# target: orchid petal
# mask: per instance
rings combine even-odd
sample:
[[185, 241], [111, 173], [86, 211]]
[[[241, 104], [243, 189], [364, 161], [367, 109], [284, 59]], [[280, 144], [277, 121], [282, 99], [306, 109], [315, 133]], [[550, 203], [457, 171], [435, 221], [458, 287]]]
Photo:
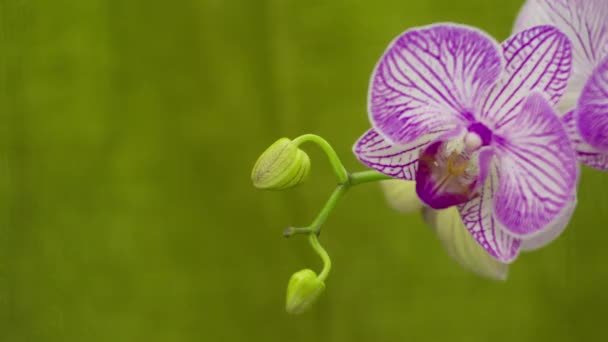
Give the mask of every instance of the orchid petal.
[[571, 48], [569, 40], [565, 35], [555, 28], [550, 26], [537, 26], [514, 35], [502, 44], [504, 56], [506, 63], [505, 70], [497, 84], [489, 91], [488, 96], [482, 107], [482, 117], [488, 119], [494, 123], [497, 129], [508, 123], [518, 114], [525, 99], [533, 90], [543, 93], [550, 100], [551, 104], [556, 104], [560, 99], [566, 88], [571, 69]]
[[435, 232], [446, 250], [449, 256], [464, 268], [469, 270], [483, 277], [495, 280], [506, 280], [508, 272], [508, 265], [498, 261], [484, 250], [477, 242], [468, 231], [462, 222], [460, 215], [456, 207], [453, 207], [442, 210], [435, 210], [427, 207], [423, 209], [423, 215], [425, 220]]
[[608, 153], [608, 56], [593, 72], [586, 84], [579, 100], [577, 110], [578, 116], [578, 120], [577, 124], [582, 138], [590, 145], [599, 150]]
[[384, 138], [374, 129], [370, 129], [354, 145], [354, 152], [358, 159], [367, 166], [389, 176], [406, 180], [414, 180], [418, 164], [418, 159], [420, 152], [434, 140], [435, 136], [431, 135], [414, 143], [403, 145], [394, 144]]
[[606, 23], [606, 17], [608, 17], [608, 2], [604, 0], [528, 0], [519, 13], [513, 32], [518, 32], [539, 25], [553, 25], [568, 36], [572, 44], [573, 54], [573, 62], [572, 75], [565, 94], [559, 105], [559, 111], [566, 112], [576, 106], [576, 102], [586, 81], [593, 69], [608, 52], [608, 27]]
[[522, 110], [510, 122], [497, 132], [496, 147], [500, 170], [499, 187], [494, 200], [495, 217], [513, 235], [521, 237], [529, 236], [546, 229], [570, 202], [575, 190], [578, 174], [578, 165], [576, 161], [576, 155], [565, 128], [549, 103], [541, 94], [534, 93], [525, 100]]
[[493, 85], [496, 81], [502, 69], [502, 61], [497, 43], [484, 33], [474, 28], [449, 24], [431, 26], [408, 30], [391, 43], [374, 70], [370, 83], [368, 109], [371, 121], [380, 133], [394, 143], [401, 144], [415, 143], [421, 138], [430, 133], [444, 132], [472, 119], [472, 111], [477, 108], [485, 89]]
[[385, 199], [389, 206], [400, 213], [407, 214], [416, 212], [423, 208], [423, 204], [418, 197], [415, 190], [415, 182], [411, 181], [405, 181], [398, 179], [392, 179], [379, 182], [384, 193]]
[[545, 229], [539, 234], [527, 239], [523, 239], [521, 247], [523, 251], [529, 251], [541, 248], [547, 245], [559, 237], [568, 225], [576, 207], [577, 203], [577, 198], [575, 196], [569, 200], [569, 205], [565, 207], [556, 219]]
[[521, 244], [521, 240], [506, 233], [500, 222], [494, 218], [494, 209], [493, 200], [498, 184], [496, 165], [492, 165], [492, 169], [489, 173], [485, 182], [481, 188], [479, 196], [458, 207], [462, 218], [463, 223], [469, 232], [481, 247], [496, 259], [504, 263], [510, 263], [515, 260], [519, 252]]
[[578, 160], [582, 163], [590, 167], [608, 172], [608, 153], [600, 151], [591, 146], [580, 136], [580, 132], [578, 129], [576, 111], [570, 111], [562, 118], [571, 141], [576, 151]]

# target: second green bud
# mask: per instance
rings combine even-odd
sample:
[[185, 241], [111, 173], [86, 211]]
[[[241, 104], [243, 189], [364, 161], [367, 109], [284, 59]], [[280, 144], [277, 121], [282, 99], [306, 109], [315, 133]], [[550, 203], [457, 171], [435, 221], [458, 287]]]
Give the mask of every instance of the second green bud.
[[325, 286], [324, 282], [318, 278], [315, 272], [309, 269], [303, 269], [293, 274], [290, 279], [287, 289], [286, 304], [286, 311], [291, 314], [298, 314], [302, 313], [311, 307], [321, 294], [324, 292]]

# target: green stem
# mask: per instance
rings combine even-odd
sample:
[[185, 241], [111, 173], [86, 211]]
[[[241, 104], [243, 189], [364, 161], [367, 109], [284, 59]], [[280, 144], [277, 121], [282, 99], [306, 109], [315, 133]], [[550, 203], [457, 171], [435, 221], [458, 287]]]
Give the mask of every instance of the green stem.
[[321, 210], [313, 222], [309, 227], [312, 228], [317, 235], [319, 234], [321, 227], [325, 222], [339, 201], [350, 187], [350, 184], [340, 184], [336, 188], [330, 196], [325, 205]]
[[290, 227], [285, 230], [283, 234], [286, 237], [290, 237], [297, 234], [307, 234], [312, 233], [319, 235], [322, 226], [336, 206], [338, 202], [351, 187], [362, 184], [367, 183], [391, 179], [392, 178], [376, 171], [370, 170], [361, 172], [351, 173], [348, 177], [347, 182], [338, 185], [333, 192], [313, 222], [309, 226], [300, 228]]
[[349, 181], [349, 186], [353, 186], [365, 183], [373, 182], [392, 179], [391, 177], [373, 170], [358, 172], [350, 174]]
[[321, 272], [318, 276], [318, 279], [323, 282], [324, 282], [328, 275], [331, 269], [331, 260], [329, 256], [325, 250], [321, 245], [318, 240], [317, 234], [309, 234], [309, 241], [312, 247], [315, 251], [321, 258], [323, 262], [323, 268]]
[[306, 234], [315, 233], [314, 229], [312, 229], [308, 227], [299, 228], [295, 227], [289, 227], [284, 230], [283, 235], [284, 237], [288, 238], [294, 235], [299, 234]]
[[330, 144], [326, 140], [319, 136], [312, 134], [305, 134], [293, 140], [293, 143], [298, 146], [306, 142], [312, 142], [316, 144], [321, 147], [327, 156], [336, 176], [338, 179], [339, 184], [346, 184], [349, 180], [348, 174], [337, 154]]
[[392, 178], [373, 170], [358, 172], [349, 174], [344, 167], [335, 151], [326, 140], [316, 135], [310, 134], [306, 134], [297, 138], [292, 142], [297, 146], [306, 142], [311, 142], [315, 143], [321, 147], [327, 156], [335, 174], [338, 180], [338, 184], [315, 219], [309, 226], [300, 228], [290, 227], [285, 230], [283, 236], [288, 237], [297, 234], [308, 234], [311, 246], [323, 261], [323, 268], [318, 277], [319, 280], [325, 281], [331, 269], [331, 261], [329, 256], [319, 242], [318, 237], [322, 226], [336, 206], [338, 202], [344, 195], [350, 187], [361, 184], [390, 179]]

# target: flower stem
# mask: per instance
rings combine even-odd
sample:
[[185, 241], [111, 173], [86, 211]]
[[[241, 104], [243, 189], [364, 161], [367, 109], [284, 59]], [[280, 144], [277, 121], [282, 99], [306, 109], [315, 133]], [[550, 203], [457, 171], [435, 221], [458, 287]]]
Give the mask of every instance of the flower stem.
[[361, 184], [366, 183], [379, 181], [392, 179], [392, 177], [386, 175], [376, 171], [369, 170], [367, 171], [363, 171], [350, 174], [349, 181], [349, 185], [352, 186]]
[[300, 228], [290, 227], [285, 230], [283, 234], [286, 237], [290, 237], [297, 234], [308, 234], [313, 233], [319, 236], [321, 227], [327, 219], [336, 206], [338, 202], [351, 187], [362, 184], [367, 183], [391, 179], [390, 177], [378, 172], [370, 170], [371, 171], [363, 171], [349, 174], [346, 182], [342, 184], [338, 184], [313, 222], [309, 226]]
[[315, 251], [321, 258], [323, 262], [323, 268], [321, 272], [318, 276], [318, 279], [323, 282], [324, 282], [328, 275], [331, 269], [331, 259], [326, 251], [321, 245], [318, 240], [317, 234], [309, 234], [309, 241], [312, 247]]
[[338, 185], [330, 196], [325, 205], [321, 210], [313, 222], [310, 226], [313, 230], [316, 235], [319, 235], [321, 227], [325, 222], [339, 201], [350, 187], [350, 184], [342, 184]]
[[293, 143], [298, 146], [306, 142], [312, 142], [316, 144], [321, 147], [327, 156], [335, 174], [338, 179], [339, 184], [342, 184], [348, 182], [348, 174], [337, 154], [330, 144], [326, 140], [321, 137], [317, 135], [311, 134], [305, 134], [293, 140]]
[[298, 234], [305, 234], [309, 236], [309, 241], [312, 247], [323, 261], [323, 268], [318, 277], [319, 280], [325, 281], [331, 269], [331, 261], [329, 255], [321, 245], [318, 239], [322, 226], [336, 206], [339, 201], [351, 187], [361, 184], [390, 179], [392, 178], [373, 170], [351, 173], [347, 172], [335, 151], [327, 141], [319, 136], [312, 134], [305, 134], [292, 141], [297, 146], [306, 142], [312, 142], [320, 146], [327, 156], [329, 161], [338, 180], [338, 184], [321, 210], [314, 220], [309, 226], [300, 228], [294, 227], [290, 227], [285, 230], [283, 234], [286, 238]]

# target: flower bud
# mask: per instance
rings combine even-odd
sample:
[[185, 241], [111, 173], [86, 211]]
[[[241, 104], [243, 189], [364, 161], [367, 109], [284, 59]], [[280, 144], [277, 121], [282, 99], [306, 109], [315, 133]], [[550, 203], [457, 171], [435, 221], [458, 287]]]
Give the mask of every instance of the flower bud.
[[399, 212], [406, 214], [416, 212], [421, 209], [423, 205], [416, 192], [416, 183], [413, 181], [408, 181], [397, 179], [393, 179], [380, 182], [386, 200], [390, 207]]
[[282, 190], [293, 187], [303, 182], [309, 173], [310, 167], [310, 160], [307, 154], [296, 146], [289, 138], [281, 138], [274, 143], [259, 157], [252, 170], [251, 178], [255, 187], [260, 189], [271, 190]]
[[506, 280], [508, 272], [508, 265], [498, 261], [484, 250], [467, 230], [463, 223], [456, 207], [451, 207], [443, 210], [436, 210], [429, 208], [423, 208], [423, 215], [425, 220], [433, 229], [442, 243], [448, 254], [451, 257], [463, 267], [483, 277], [495, 280]]
[[288, 284], [286, 300], [286, 311], [291, 314], [300, 314], [309, 309], [323, 292], [325, 288], [325, 285], [323, 281], [319, 280], [315, 272], [309, 269], [305, 269], [297, 272], [292, 275]]

